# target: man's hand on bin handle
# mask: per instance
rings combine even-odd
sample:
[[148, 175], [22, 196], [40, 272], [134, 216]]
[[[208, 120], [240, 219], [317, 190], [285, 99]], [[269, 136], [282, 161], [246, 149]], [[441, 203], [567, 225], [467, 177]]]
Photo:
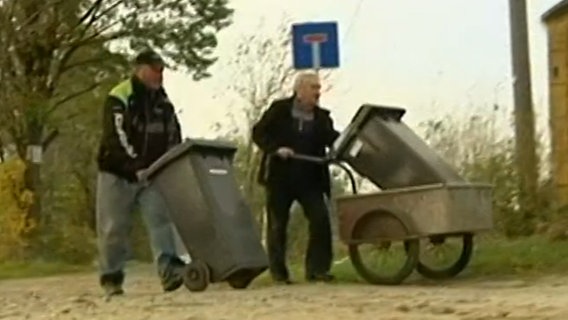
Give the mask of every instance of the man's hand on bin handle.
[[144, 175], [146, 170], [144, 169], [140, 169], [142, 170], [137, 170], [136, 172], [136, 176], [139, 182], [143, 182], [142, 179], [143, 181]]
[[290, 148], [286, 147], [279, 147], [281, 148], [277, 149], [276, 154], [280, 157], [284, 159], [289, 158], [289, 157], [294, 155], [294, 151]]

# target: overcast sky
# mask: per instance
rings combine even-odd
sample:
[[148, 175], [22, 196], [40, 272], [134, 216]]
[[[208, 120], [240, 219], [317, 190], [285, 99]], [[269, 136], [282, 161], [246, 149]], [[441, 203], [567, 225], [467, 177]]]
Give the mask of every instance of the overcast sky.
[[[234, 0], [230, 2], [235, 9], [235, 23], [219, 35], [220, 44], [217, 51], [221, 62], [229, 58], [239, 36], [255, 31], [261, 18], [265, 18], [269, 24], [278, 25], [284, 12], [293, 18], [294, 22], [335, 20], [339, 23], [341, 67], [334, 71], [334, 90], [322, 97], [322, 104], [331, 110], [339, 128], [343, 128], [360, 105], [365, 102], [401, 106], [409, 110], [405, 120], [411, 125], [447, 113], [459, 115], [468, 112], [489, 112], [495, 102], [511, 110], [512, 100], [508, 11], [508, 0], [436, 0], [428, 1], [406, 0], [357, 0], [345, 1], [323, 0], [262, 0]], [[219, 97], [219, 90], [228, 79], [228, 75], [222, 69], [212, 68], [213, 78], [195, 83], [183, 74], [167, 74], [166, 87], [177, 108], [183, 110], [181, 117], [184, 136], [212, 136], [211, 126], [228, 112], [230, 102]], [[546, 30], [540, 19], [541, 14], [559, 0], [528, 0], [534, 100], [540, 127], [545, 126], [548, 106], [546, 41]]]

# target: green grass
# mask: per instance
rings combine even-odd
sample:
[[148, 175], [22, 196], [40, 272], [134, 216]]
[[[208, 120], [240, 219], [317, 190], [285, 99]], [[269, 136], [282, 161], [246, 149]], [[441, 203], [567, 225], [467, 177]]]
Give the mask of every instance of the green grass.
[[[469, 264], [463, 272], [455, 278], [460, 279], [466, 279], [479, 278], [484, 279], [517, 277], [525, 279], [535, 277], [555, 275], [568, 275], [568, 241], [551, 242], [543, 237], [533, 237], [514, 240], [508, 240], [485, 237], [474, 238], [474, 252]], [[350, 261], [346, 256], [345, 246], [337, 245], [336, 261], [342, 261], [333, 265], [333, 271], [339, 283], [365, 283], [354, 270]], [[299, 281], [303, 281], [303, 266], [298, 263], [291, 263], [291, 272], [293, 277]], [[268, 276], [265, 272], [255, 283], [262, 286], [271, 283]], [[409, 281], [424, 279], [415, 272], [407, 279]]]
[[469, 272], [474, 275], [484, 276], [493, 275], [531, 275], [568, 274], [568, 241], [562, 241], [552, 242], [543, 237], [536, 237], [532, 237], [513, 240], [480, 239], [471, 261], [469, 268]]
[[[514, 240], [508, 240], [485, 237], [476, 237], [475, 242], [475, 247], [473, 256], [469, 265], [457, 278], [500, 278], [512, 276], [529, 277], [535, 277], [559, 274], [568, 274], [568, 241], [551, 242], [542, 237], [533, 237]], [[5, 262], [0, 264], [0, 280], [18, 278], [39, 277], [70, 273], [94, 272], [96, 270], [91, 266], [80, 266], [49, 262]], [[334, 264], [333, 271], [340, 283], [364, 283], [352, 267], [350, 260], [346, 258], [344, 245], [337, 244], [336, 262], [341, 259], [341, 263]], [[294, 279], [301, 281], [303, 277], [303, 264], [291, 262], [291, 269]], [[256, 280], [254, 284], [265, 285], [271, 283], [267, 272]], [[421, 278], [414, 273], [408, 280]], [[302, 257], [296, 259], [296, 261], [303, 261]]]

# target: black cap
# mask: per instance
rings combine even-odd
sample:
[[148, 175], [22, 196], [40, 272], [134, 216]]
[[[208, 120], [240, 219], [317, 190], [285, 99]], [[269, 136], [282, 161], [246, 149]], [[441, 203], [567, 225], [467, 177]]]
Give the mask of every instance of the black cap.
[[165, 65], [165, 62], [160, 55], [156, 52], [152, 50], [144, 50], [137, 55], [135, 59], [135, 64], [138, 65], [154, 65], [156, 64]]

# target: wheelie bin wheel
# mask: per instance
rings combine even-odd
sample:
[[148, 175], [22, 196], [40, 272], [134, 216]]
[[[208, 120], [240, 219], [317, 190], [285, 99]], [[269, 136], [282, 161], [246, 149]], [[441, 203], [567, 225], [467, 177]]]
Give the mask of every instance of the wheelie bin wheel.
[[[403, 282], [414, 270], [417, 265], [420, 247], [419, 249], [419, 239], [401, 240], [391, 240], [373, 241], [373, 238], [390, 239], [403, 238], [409, 234], [408, 229], [402, 220], [391, 212], [383, 210], [376, 210], [368, 213], [363, 216], [355, 223], [352, 233], [352, 240], [356, 243], [348, 245], [349, 255], [352, 263], [355, 269], [360, 276], [369, 283], [377, 285], [397, 285]], [[373, 252], [363, 252], [362, 246], [372, 244]], [[366, 258], [370, 256], [376, 257], [375, 252], [379, 255], [370, 262], [365, 262]], [[384, 264], [378, 265], [377, 260], [383, 260]], [[387, 269], [395, 269], [389, 273]], [[397, 253], [398, 258], [392, 255]], [[398, 264], [395, 260], [401, 260]]]
[[208, 287], [210, 278], [210, 274], [208, 266], [204, 263], [198, 260], [190, 262], [186, 267], [184, 278], [184, 284], [187, 289], [192, 292], [199, 292], [203, 291]]
[[[421, 257], [416, 267], [416, 271], [424, 277], [437, 280], [446, 279], [454, 277], [464, 270], [471, 258], [473, 251], [473, 235], [468, 233], [461, 235], [462, 248], [460, 253], [456, 260], [452, 260], [449, 264], [449, 266], [443, 267], [433, 267], [430, 263], [426, 263], [424, 258]], [[431, 251], [435, 252], [438, 251], [449, 251], [444, 249], [449, 246], [447, 241], [451, 236], [434, 236], [430, 238], [429, 244]], [[420, 250], [425, 254], [429, 254], [428, 249], [424, 250]], [[446, 255], [443, 259], [445, 260], [449, 259]], [[458, 236], [453, 236], [455, 238]]]

